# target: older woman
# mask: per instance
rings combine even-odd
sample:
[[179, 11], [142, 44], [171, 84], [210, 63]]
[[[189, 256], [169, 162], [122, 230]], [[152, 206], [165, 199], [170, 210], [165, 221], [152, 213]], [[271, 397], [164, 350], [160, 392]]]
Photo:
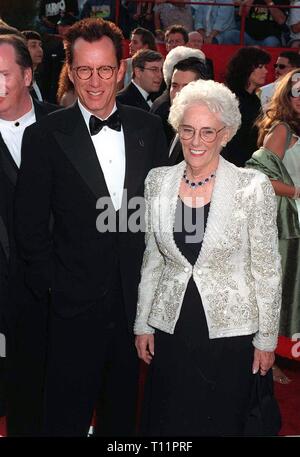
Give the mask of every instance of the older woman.
[[[295, 342], [291, 338], [299, 336], [300, 330], [300, 200], [300, 99], [299, 95], [300, 81], [300, 69], [295, 69], [284, 76], [278, 84], [274, 94], [268, 106], [267, 112], [258, 120], [257, 125], [259, 129], [259, 143], [260, 149], [256, 151], [246, 165], [258, 169], [266, 174], [271, 180], [278, 202], [278, 214], [277, 221], [279, 240], [279, 248], [281, 256], [283, 273], [282, 296], [282, 303], [279, 332], [279, 345], [276, 352], [281, 356], [300, 359], [297, 351], [293, 352], [292, 347]], [[274, 380], [285, 384], [290, 381], [278, 367], [274, 367]]]
[[273, 363], [277, 339], [280, 305], [280, 263], [276, 225], [276, 201], [272, 185], [266, 176], [256, 171], [237, 168], [220, 157], [221, 150], [237, 131], [240, 121], [238, 102], [234, 94], [223, 85], [212, 81], [197, 80], [184, 87], [174, 100], [170, 113], [170, 122], [180, 136], [185, 160], [176, 166], [155, 169], [150, 172], [145, 182], [147, 232], [146, 247], [141, 275], [137, 313], [134, 329], [138, 354], [150, 367], [143, 419], [143, 433], [157, 436], [242, 435], [253, 381], [253, 373], [267, 374]]

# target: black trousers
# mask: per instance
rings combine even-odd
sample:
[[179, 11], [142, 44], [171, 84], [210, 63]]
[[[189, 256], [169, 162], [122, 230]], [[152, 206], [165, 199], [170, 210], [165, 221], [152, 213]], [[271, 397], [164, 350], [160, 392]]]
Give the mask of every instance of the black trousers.
[[123, 303], [118, 302], [108, 307], [100, 303], [96, 303], [84, 313], [69, 319], [50, 313], [49, 330], [49, 347], [47, 357], [47, 368], [45, 390], [44, 417], [42, 435], [47, 436], [87, 436], [94, 408], [97, 412], [97, 420], [96, 435], [109, 436], [131, 436], [135, 433], [137, 392], [138, 384], [138, 360], [134, 344], [134, 337], [128, 330]]
[[7, 384], [6, 389], [7, 411], [7, 422], [8, 436], [38, 436], [41, 432], [44, 382], [45, 378], [46, 347], [47, 339], [47, 328], [49, 297], [41, 299], [34, 296], [25, 286], [23, 281], [18, 281], [10, 296], [10, 311], [6, 313], [7, 329]]

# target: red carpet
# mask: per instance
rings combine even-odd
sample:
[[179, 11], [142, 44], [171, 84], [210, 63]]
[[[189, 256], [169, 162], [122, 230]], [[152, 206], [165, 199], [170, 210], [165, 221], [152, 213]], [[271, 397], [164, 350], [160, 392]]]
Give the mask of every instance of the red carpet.
[[[287, 385], [283, 385], [279, 383], [275, 382], [275, 395], [279, 403], [282, 417], [282, 428], [279, 434], [283, 436], [290, 435], [300, 435], [300, 363], [285, 359], [281, 359], [279, 365], [284, 371], [284, 373], [293, 381]], [[0, 418], [0, 436], [6, 436], [5, 418]], [[142, 379], [140, 385], [142, 389], [144, 379]], [[146, 375], [144, 370], [143, 374], [142, 378]]]
[[300, 363], [282, 358], [279, 363], [280, 367], [291, 381], [291, 383], [285, 385], [277, 382], [274, 383], [275, 389], [275, 395], [279, 403], [282, 417], [282, 428], [279, 434], [284, 436], [289, 435], [296, 435], [300, 436]]

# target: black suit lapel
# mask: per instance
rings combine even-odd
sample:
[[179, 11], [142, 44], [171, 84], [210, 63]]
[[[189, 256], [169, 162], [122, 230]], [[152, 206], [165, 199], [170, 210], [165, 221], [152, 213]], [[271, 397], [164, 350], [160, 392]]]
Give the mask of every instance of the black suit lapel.
[[172, 148], [171, 155], [169, 156], [168, 165], [175, 165], [179, 163], [183, 160], [184, 160], [181, 143], [179, 139], [178, 135], [176, 135], [173, 140], [171, 144], [170, 149]]
[[56, 105], [41, 101], [33, 99], [33, 104], [35, 113], [36, 121], [37, 122], [42, 118], [47, 115], [56, 110], [60, 109], [60, 107]]
[[2, 137], [1, 132], [0, 135], [0, 147], [1, 159], [4, 173], [5, 173], [11, 183], [12, 183], [14, 187], [16, 184], [18, 172], [18, 168], [7, 147]]
[[137, 88], [133, 83], [130, 83], [129, 90], [130, 88], [130, 95], [136, 102], [135, 106], [139, 107], [144, 110], [146, 111], [150, 111], [150, 106]]
[[53, 133], [57, 141], [68, 158], [97, 199], [104, 195], [109, 195], [102, 170], [92, 141], [84, 120], [77, 103], [74, 106], [66, 110], [65, 123], [61, 128], [54, 131]]
[[36, 122], [40, 120], [43, 116], [44, 117], [46, 113], [42, 106], [37, 99], [33, 99], [34, 110], [35, 112]]
[[145, 157], [145, 140], [143, 137], [143, 132], [140, 128], [138, 135], [136, 132], [136, 125], [132, 121], [130, 115], [126, 114], [126, 107], [118, 104], [124, 135], [125, 149], [126, 163], [124, 188], [127, 189], [127, 193], [128, 199], [136, 195], [137, 190], [143, 182], [144, 178], [144, 169], [146, 168]]

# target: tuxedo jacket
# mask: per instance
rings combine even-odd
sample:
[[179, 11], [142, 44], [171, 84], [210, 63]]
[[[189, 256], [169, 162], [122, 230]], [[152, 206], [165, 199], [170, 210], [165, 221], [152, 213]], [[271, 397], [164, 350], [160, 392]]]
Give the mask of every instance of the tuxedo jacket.
[[119, 102], [126, 105], [133, 106], [140, 108], [146, 111], [150, 111], [150, 106], [135, 85], [131, 82], [130, 84], [118, 93], [117, 98], [118, 102]]
[[181, 143], [178, 134], [176, 134], [171, 143], [170, 146], [169, 150], [168, 165], [172, 166], [178, 164], [184, 160], [183, 152]]
[[[26, 283], [36, 294], [46, 294], [51, 287], [51, 303], [56, 312], [65, 317], [75, 316], [96, 304], [104, 302], [119, 281], [123, 284], [121, 290], [129, 321], [132, 326], [135, 313], [137, 289], [144, 246], [144, 237], [142, 232], [134, 233], [128, 230], [123, 233], [115, 233], [113, 229], [101, 234], [96, 227], [96, 221], [101, 211], [96, 207], [99, 197], [110, 198], [102, 170], [86, 124], [77, 103], [72, 106], [54, 113], [41, 122], [26, 129], [23, 140], [22, 161], [16, 192], [15, 209], [17, 243], [24, 265]], [[124, 133], [126, 162], [124, 187], [127, 191], [127, 198], [144, 195], [144, 180], [150, 169], [166, 163], [167, 157], [166, 143], [160, 119], [141, 110], [119, 104], [118, 108]], [[50, 212], [54, 218], [54, 226], [51, 235], [48, 226]]]
[[171, 125], [169, 124], [168, 119], [171, 104], [170, 99], [169, 90], [165, 88], [165, 91], [156, 99], [151, 107], [150, 112], [154, 114], [159, 115], [162, 120], [165, 133], [167, 140], [168, 146], [171, 143], [175, 133]]
[[260, 172], [238, 168], [220, 157], [203, 242], [197, 261], [192, 266], [176, 246], [173, 230], [179, 189], [186, 163], [182, 162], [174, 167], [165, 167], [153, 170], [148, 175], [145, 186], [146, 206], [146, 248], [141, 276], [135, 331], [136, 335], [154, 333], [155, 328], [173, 334], [178, 319], [186, 289], [191, 278], [194, 280], [202, 300], [210, 338], [219, 338], [233, 336], [255, 334], [253, 343], [259, 350], [272, 351], [276, 348], [278, 332], [281, 300], [281, 269], [276, 221], [277, 211], [276, 197], [269, 179]]
[[[4, 231], [0, 232], [0, 243], [2, 246], [6, 243], [5, 239], [9, 238], [9, 248], [11, 260], [13, 260], [15, 253], [14, 233], [13, 222], [13, 204], [15, 188], [19, 170], [8, 149], [1, 135], [1, 129], [0, 132], [0, 166], [3, 179], [1, 180], [2, 196], [5, 195], [5, 202], [2, 203], [2, 210], [0, 207], [0, 211], [4, 211], [6, 213], [1, 215], [4, 223], [7, 234], [7, 238], [3, 235]], [[34, 111], [35, 109], [36, 122], [38, 122], [45, 116], [51, 112], [59, 108], [55, 105], [38, 101], [33, 99]]]

